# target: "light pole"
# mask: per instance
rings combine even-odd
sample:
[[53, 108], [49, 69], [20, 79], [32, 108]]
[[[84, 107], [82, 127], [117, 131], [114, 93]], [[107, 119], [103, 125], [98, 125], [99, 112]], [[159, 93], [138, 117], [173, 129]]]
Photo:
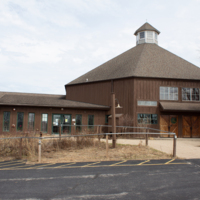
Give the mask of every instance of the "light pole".
[[[111, 94], [112, 109], [112, 133], [116, 133], [116, 121], [115, 108], [122, 108], [119, 103], [118, 99], [115, 98], [115, 94], [113, 91]], [[116, 146], [116, 134], [113, 134], [112, 137], [112, 145], [114, 149]], [[117, 99], [118, 103], [117, 107], [115, 107], [115, 102]]]

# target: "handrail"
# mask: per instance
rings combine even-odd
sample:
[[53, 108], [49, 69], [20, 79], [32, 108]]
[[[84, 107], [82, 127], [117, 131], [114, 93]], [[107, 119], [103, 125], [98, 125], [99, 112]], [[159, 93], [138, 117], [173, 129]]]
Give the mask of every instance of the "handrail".
[[[161, 131], [167, 133], [173, 133], [171, 132], [158, 129], [156, 129], [148, 127], [140, 127], [126, 126], [116, 126], [116, 128], [127, 128], [142, 129], [148, 129], [146, 130], [150, 129], [149, 130]], [[78, 126], [85, 127], [112, 127], [112, 125], [72, 125], [62, 124], [59, 126], [65, 126], [74, 127]]]
[[[124, 135], [128, 134], [132, 135], [137, 134], [146, 135], [146, 146], [148, 146], [148, 135], [157, 134], [155, 135], [165, 134], [167, 133], [158, 133], [140, 132], [125, 132], [123, 133], [108, 133], [90, 134], [72, 135], [62, 135], [62, 138], [75, 137], [83, 137], [100, 136], [105, 136], [106, 134], [106, 157], [108, 157], [108, 136], [111, 135]], [[60, 136], [54, 137], [16, 137], [0, 138], [0, 140], [13, 139], [21, 139], [21, 145], [22, 143], [22, 139], [37, 139], [39, 140], [38, 145], [38, 160], [40, 163], [41, 159], [41, 140], [46, 139], [61, 139], [61, 134]], [[168, 132], [170, 133], [167, 134], [175, 136], [173, 138], [173, 157], [176, 157], [176, 141], [177, 137], [175, 133]], [[21, 153], [21, 148], [20, 151]]]
[[[132, 135], [136, 134], [147, 135], [157, 134], [155, 135], [166, 134], [164, 133], [156, 133], [140, 132], [124, 132], [122, 133], [107, 133], [93, 134], [89, 134], [73, 135], [62, 135], [62, 138], [73, 137], [82, 137], [97, 136], [113, 135], [117, 134], [115, 135], [124, 135], [128, 134]], [[53, 139], [60, 138], [60, 136], [48, 137], [49, 136], [45, 137], [27, 137], [23, 136], [21, 137], [14, 137], [0, 138], [0, 140], [9, 139], [26, 139], [24, 138], [29, 139]], [[171, 133], [170, 131], [169, 135], [176, 135], [175, 133]]]

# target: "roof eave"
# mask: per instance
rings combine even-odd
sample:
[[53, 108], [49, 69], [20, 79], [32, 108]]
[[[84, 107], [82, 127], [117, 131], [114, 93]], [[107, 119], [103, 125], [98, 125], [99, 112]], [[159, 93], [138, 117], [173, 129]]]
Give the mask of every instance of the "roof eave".
[[88, 84], [90, 83], [101, 82], [115, 80], [121, 79], [132, 78], [145, 78], [149, 79], [147, 78], [152, 79], [166, 79], [179, 80], [194, 81], [200, 81], [200, 77], [199, 79], [191, 79], [187, 78], [189, 79], [183, 78], [176, 78], [160, 77], [153, 77], [137, 76], [129, 76], [125, 77], [122, 77], [109, 79], [99, 80], [84, 82], [75, 83], [71, 84], [69, 83], [64, 85], [66, 86], [70, 86], [82, 84]]
[[21, 104], [9, 103], [11, 104], [7, 103], [0, 103], [0, 106], [21, 106], [25, 107], [23, 106], [34, 107], [42, 107], [57, 108], [62, 108], [75, 109], [73, 108], [80, 109], [91, 109], [95, 110], [93, 109], [98, 110], [109, 110], [110, 108], [110, 106], [100, 107], [94, 107], [96, 106], [91, 107], [83, 106], [84, 107], [80, 106], [60, 106], [50, 105], [46, 105], [30, 104]]
[[136, 36], [138, 32], [147, 31], [155, 31], [159, 36], [160, 32], [161, 31], [149, 29], [141, 29], [143, 30], [135, 31], [134, 35]]

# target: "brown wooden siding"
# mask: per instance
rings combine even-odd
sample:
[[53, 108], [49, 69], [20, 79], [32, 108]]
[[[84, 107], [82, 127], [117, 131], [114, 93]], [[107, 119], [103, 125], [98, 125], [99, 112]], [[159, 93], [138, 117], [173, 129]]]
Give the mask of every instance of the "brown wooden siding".
[[105, 105], [109, 106], [110, 104], [111, 83], [111, 82], [112, 81], [104, 81], [106, 82], [90, 83], [83, 84], [68, 86], [66, 86], [67, 96], [66, 94], [66, 99], [71, 100], [84, 102], [88, 103], [92, 103], [101, 105]]
[[[3, 113], [6, 111], [10, 112], [10, 129], [9, 133], [16, 133], [17, 125], [17, 113], [19, 112], [23, 112], [24, 114], [23, 127], [23, 132], [28, 131], [28, 113], [35, 113], [35, 121], [34, 130], [42, 131], [41, 130], [41, 116], [43, 113], [48, 114], [48, 133], [51, 134], [52, 132], [52, 115], [55, 114], [70, 114], [72, 119], [76, 117], [76, 114], [81, 114], [82, 116], [82, 124], [87, 126], [88, 122], [88, 115], [94, 115], [94, 124], [97, 125], [101, 125], [105, 124], [105, 117], [106, 111], [85, 110], [73, 109], [65, 109], [62, 111], [58, 108], [50, 108], [32, 107], [28, 107], [8, 106], [1, 106], [0, 109], [0, 134], [2, 133], [6, 133], [8, 132], [3, 132]], [[15, 128], [11, 127], [12, 124], [15, 124]], [[12, 108], [16, 108], [15, 112]], [[73, 123], [75, 122], [71, 122], [71, 124]]]
[[[159, 90], [160, 86], [171, 87], [178, 87], [179, 96], [178, 101], [172, 101], [168, 100], [168, 102], [182, 102], [182, 90], [181, 92], [182, 87], [196, 87], [200, 88], [200, 82], [198, 81], [181, 80], [167, 79], [143, 78], [129, 78], [125, 79], [113, 80], [114, 90], [116, 98], [119, 100], [120, 104], [123, 108], [121, 109], [116, 109], [116, 113], [121, 114], [119, 113], [127, 114], [133, 117], [134, 126], [138, 126], [137, 119], [137, 114], [140, 113], [158, 114], [158, 125], [148, 125], [148, 126], [159, 129], [160, 112], [159, 103], [160, 102], [159, 95]], [[66, 86], [67, 94], [66, 98], [70, 100], [80, 101], [97, 104], [111, 106], [111, 80], [109, 81], [105, 81], [92, 83], [88, 83], [77, 85]], [[157, 101], [157, 107], [147, 106], [137, 106], [137, 100]], [[179, 128], [181, 125], [182, 121], [180, 120], [179, 123], [180, 123]], [[107, 114], [111, 114], [111, 111], [108, 111]], [[182, 118], [179, 112], [180, 119]], [[198, 101], [193, 103], [199, 103]]]
[[[111, 106], [111, 81], [107, 81], [103, 82], [89, 83], [78, 85], [66, 86], [67, 94], [65, 99], [79, 101], [97, 104]], [[116, 98], [118, 99], [120, 104], [123, 108], [121, 109], [116, 109], [116, 113], [124, 113], [128, 114], [132, 116], [133, 114], [133, 92], [134, 94], [133, 87], [133, 79], [120, 79], [118, 80], [114, 80], [113, 82], [113, 86]], [[111, 114], [111, 110], [106, 113]]]
[[[182, 102], [182, 92], [182, 87], [195, 88], [200, 88], [200, 83], [199, 81], [179, 80], [161, 79], [139, 78], [135, 78], [134, 81], [134, 125], [137, 126], [137, 115], [138, 113], [142, 113], [157, 114], [158, 116], [158, 124], [156, 125], [148, 125], [150, 126], [159, 129], [159, 122], [160, 116], [159, 101], [160, 103], [159, 94], [159, 88], [160, 86], [171, 87], [178, 87], [178, 93], [179, 91], [178, 98], [179, 96], [178, 101], [166, 100], [167, 101], [163, 100], [161, 101], [168, 102]], [[137, 101], [139, 100], [152, 101], [157, 101], [157, 107], [147, 106], [137, 106]], [[179, 130], [181, 136], [181, 132], [182, 118], [180, 114], [181, 113], [169, 113], [171, 112], [165, 113], [164, 112], [161, 114], [179, 114], [180, 121], [179, 122]], [[188, 101], [183, 101], [185, 103], [190, 102]], [[199, 103], [200, 105], [200, 102], [192, 102], [194, 103]], [[190, 115], [192, 114], [194, 113], [190, 113]], [[197, 113], [194, 115], [198, 115]]]

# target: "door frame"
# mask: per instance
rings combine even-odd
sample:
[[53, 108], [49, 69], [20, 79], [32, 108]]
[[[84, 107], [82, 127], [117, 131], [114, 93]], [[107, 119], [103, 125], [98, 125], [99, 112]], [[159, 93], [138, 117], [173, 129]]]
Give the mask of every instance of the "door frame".
[[[55, 133], [53, 131], [53, 117], [54, 115], [60, 115], [60, 119], [61, 123], [64, 117], [62, 116], [67, 115], [69, 115], [70, 117], [70, 126], [72, 122], [71, 121], [71, 117], [73, 115], [69, 114], [62, 114], [58, 113], [58, 114], [57, 113], [53, 113], [52, 116], [52, 122], [51, 131], [52, 129], [51, 134], [59, 134], [59, 132]], [[63, 134], [63, 126], [61, 126], [61, 134]], [[69, 134], [71, 134], [71, 126], [70, 129]]]

